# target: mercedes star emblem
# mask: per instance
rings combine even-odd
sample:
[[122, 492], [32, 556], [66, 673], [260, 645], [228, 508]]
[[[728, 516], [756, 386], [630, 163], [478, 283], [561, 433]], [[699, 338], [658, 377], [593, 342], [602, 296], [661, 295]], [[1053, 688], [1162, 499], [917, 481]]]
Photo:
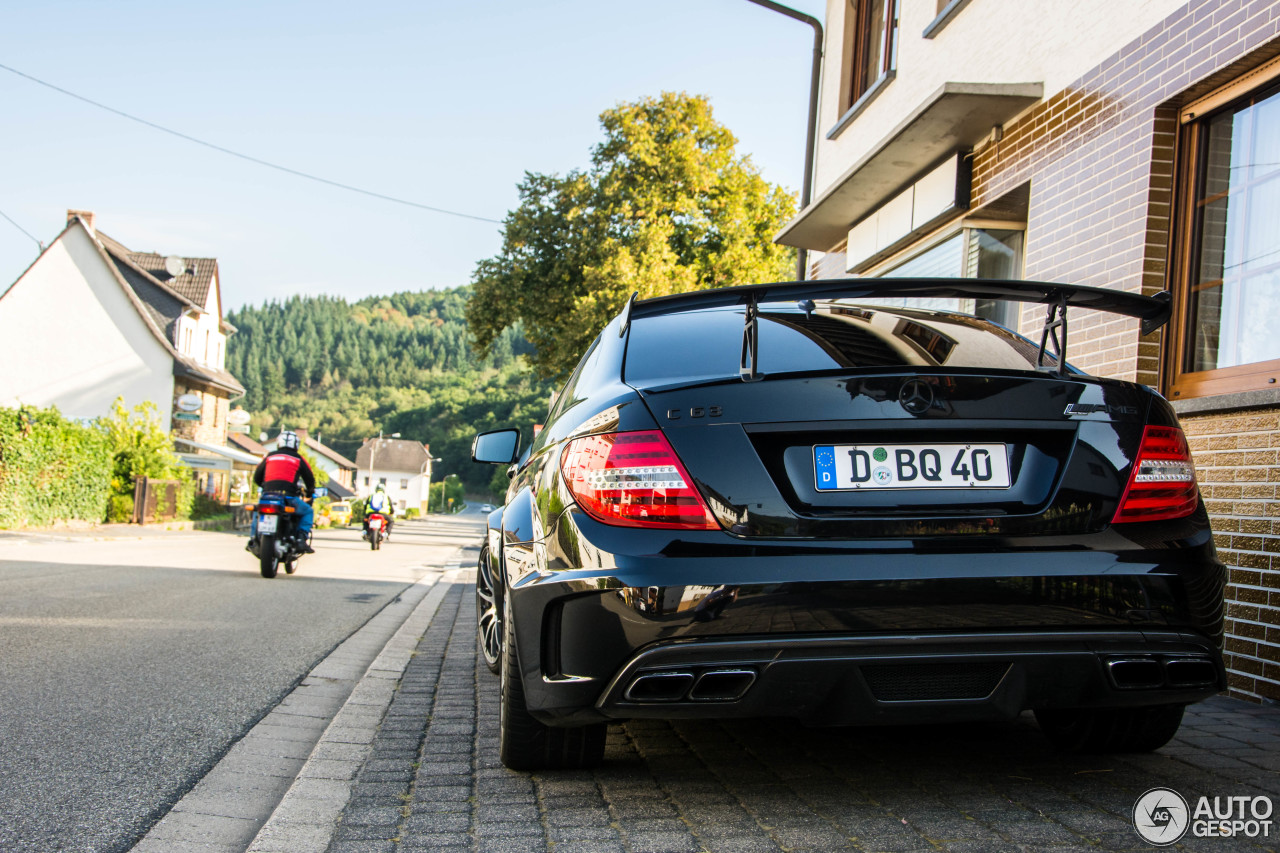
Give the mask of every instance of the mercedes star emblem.
[[900, 403], [906, 411], [914, 415], [922, 415], [933, 406], [934, 396], [932, 388], [925, 382], [914, 378], [902, 384], [898, 397]]

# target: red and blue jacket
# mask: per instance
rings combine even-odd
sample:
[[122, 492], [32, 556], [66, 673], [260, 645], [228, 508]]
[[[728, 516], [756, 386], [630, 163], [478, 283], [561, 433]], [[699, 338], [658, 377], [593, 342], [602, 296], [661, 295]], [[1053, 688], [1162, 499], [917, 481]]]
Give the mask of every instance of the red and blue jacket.
[[310, 496], [315, 490], [315, 478], [310, 466], [296, 451], [288, 448], [281, 448], [269, 454], [259, 463], [254, 473], [254, 482], [264, 491], [277, 492], [292, 496]]

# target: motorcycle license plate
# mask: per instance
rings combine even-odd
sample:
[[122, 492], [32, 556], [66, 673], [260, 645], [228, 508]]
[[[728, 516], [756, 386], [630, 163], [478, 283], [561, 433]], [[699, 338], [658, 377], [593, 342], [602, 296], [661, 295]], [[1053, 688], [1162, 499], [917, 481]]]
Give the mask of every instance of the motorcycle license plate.
[[1010, 488], [1007, 445], [999, 443], [975, 444], [822, 445], [813, 447], [816, 487], [820, 491], [871, 489]]
[[274, 515], [264, 515], [259, 518], [258, 533], [276, 533], [278, 524], [278, 517]]
[[373, 519], [370, 523], [370, 528], [376, 530], [380, 530], [382, 526], [382, 521], [379, 519]]

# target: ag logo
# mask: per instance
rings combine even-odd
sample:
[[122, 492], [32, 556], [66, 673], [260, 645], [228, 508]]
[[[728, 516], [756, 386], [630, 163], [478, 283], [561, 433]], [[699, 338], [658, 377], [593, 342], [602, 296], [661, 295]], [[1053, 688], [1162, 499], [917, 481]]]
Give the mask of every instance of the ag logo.
[[1157, 846], [1166, 846], [1178, 842], [1187, 831], [1190, 820], [1190, 813], [1187, 802], [1179, 793], [1167, 788], [1153, 788], [1144, 793], [1136, 802], [1133, 811], [1133, 822], [1138, 834], [1147, 842]]

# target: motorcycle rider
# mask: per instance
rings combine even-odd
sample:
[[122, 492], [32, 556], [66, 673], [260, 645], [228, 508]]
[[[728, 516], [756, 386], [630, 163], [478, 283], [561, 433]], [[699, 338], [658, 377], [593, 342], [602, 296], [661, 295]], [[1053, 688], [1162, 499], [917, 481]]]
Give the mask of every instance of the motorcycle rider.
[[368, 519], [370, 514], [375, 513], [381, 514], [386, 519], [386, 528], [384, 532], [384, 538], [389, 540], [390, 533], [394, 522], [394, 504], [386, 493], [383, 483], [378, 483], [374, 492], [366, 502], [363, 525], [365, 537], [368, 538], [369, 532], [369, 526]]
[[303, 553], [315, 553], [309, 542], [314, 516], [312, 508], [304, 498], [311, 495], [315, 488], [315, 477], [308, 463], [299, 454], [299, 438], [295, 432], [284, 430], [278, 436], [276, 449], [263, 458], [255, 470], [253, 479], [262, 491], [282, 493], [298, 515], [298, 532], [302, 541], [300, 549]]

